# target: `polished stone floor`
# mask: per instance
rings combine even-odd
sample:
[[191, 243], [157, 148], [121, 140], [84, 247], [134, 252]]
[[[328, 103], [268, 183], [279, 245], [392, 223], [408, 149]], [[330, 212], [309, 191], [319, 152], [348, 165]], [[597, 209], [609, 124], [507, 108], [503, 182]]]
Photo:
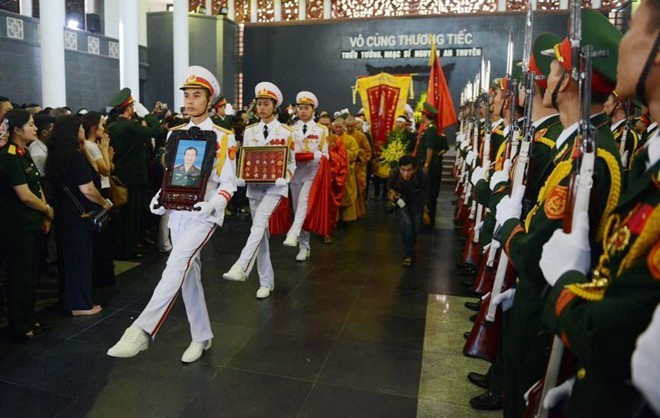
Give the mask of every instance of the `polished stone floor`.
[[113, 359], [104, 354], [145, 305], [160, 276], [166, 257], [160, 255], [120, 275], [118, 287], [97, 292], [97, 300], [105, 310], [95, 317], [59, 317], [53, 308], [40, 312], [40, 317], [53, 325], [52, 331], [27, 343], [0, 342], [0, 417], [188, 417], [207, 416], [232, 417], [457, 417], [481, 416], [467, 406], [467, 400], [481, 392], [464, 378], [468, 371], [484, 371], [487, 364], [462, 357], [463, 331], [469, 330], [468, 312], [462, 305], [467, 295], [453, 269], [459, 245], [448, 220], [451, 215], [450, 195], [442, 195], [437, 229], [420, 236], [417, 265], [409, 270], [400, 267], [402, 248], [396, 220], [385, 212], [381, 202], [370, 201], [368, 218], [337, 228], [334, 245], [324, 245], [315, 237], [310, 262], [295, 262], [296, 250], [281, 246], [282, 237], [271, 238], [271, 253], [276, 275], [276, 289], [271, 297], [260, 302], [253, 297], [258, 285], [255, 272], [245, 283], [227, 282], [220, 277], [237, 258], [249, 231], [250, 219], [233, 218], [220, 229], [202, 252], [204, 288], [214, 334], [213, 347], [195, 364], [181, 365], [179, 358], [191, 340], [183, 304], [178, 300], [153, 345], [134, 359]]

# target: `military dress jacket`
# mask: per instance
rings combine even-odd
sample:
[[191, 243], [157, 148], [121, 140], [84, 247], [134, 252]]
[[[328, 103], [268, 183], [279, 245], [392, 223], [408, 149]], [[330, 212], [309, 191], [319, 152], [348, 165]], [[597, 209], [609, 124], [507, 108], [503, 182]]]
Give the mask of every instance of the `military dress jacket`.
[[[286, 179], [290, 181], [293, 177], [296, 170], [295, 151], [295, 147], [293, 141], [292, 129], [289, 127], [280, 123], [276, 118], [268, 124], [268, 136], [264, 138], [264, 126], [266, 126], [263, 121], [247, 126], [244, 132], [243, 148], [252, 147], [279, 146], [285, 145], [289, 147], [289, 154], [286, 173]], [[272, 184], [248, 184], [246, 195], [248, 198], [259, 199], [262, 193], [279, 195], [283, 197], [288, 197], [288, 185], [283, 186], [279, 186]]]
[[[320, 152], [328, 159], [328, 131], [326, 127], [311, 120], [307, 122], [299, 121], [293, 126], [292, 136], [294, 147], [294, 151], [296, 155], [300, 154]], [[301, 183], [305, 181], [312, 181], [318, 171], [319, 161], [315, 161], [312, 157], [312, 159], [301, 160], [297, 161], [295, 176], [293, 176], [292, 183]]]
[[618, 206], [608, 219], [601, 246], [596, 253], [602, 253], [600, 258], [592, 261], [597, 264], [592, 277], [587, 277], [579, 271], [566, 272], [554, 286], [546, 304], [543, 317], [546, 324], [560, 337], [576, 358], [577, 373], [569, 406], [569, 417], [599, 416], [606, 417], [630, 417], [641, 399], [630, 383], [630, 361], [637, 338], [649, 325], [655, 308], [660, 301], [660, 161], [656, 163], [636, 179], [624, 194]]
[[14, 187], [26, 184], [32, 193], [41, 198], [41, 192], [40, 175], [26, 148], [22, 148], [10, 142], [0, 150], [0, 228], [3, 232], [37, 231], [41, 228], [44, 214], [29, 207], [21, 201], [15, 191]]

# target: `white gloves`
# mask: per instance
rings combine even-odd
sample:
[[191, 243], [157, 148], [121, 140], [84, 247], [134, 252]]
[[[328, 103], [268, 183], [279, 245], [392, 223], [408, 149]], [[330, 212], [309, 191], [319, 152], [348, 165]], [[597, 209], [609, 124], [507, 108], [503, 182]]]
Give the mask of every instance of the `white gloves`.
[[151, 200], [149, 207], [150, 210], [152, 214], [161, 216], [166, 213], [167, 209], [159, 204], [159, 197], [161, 192], [160, 188], [159, 191], [155, 194]]
[[246, 184], [243, 178], [232, 177], [231, 180], [237, 187], [245, 187]]
[[486, 171], [483, 167], [479, 166], [475, 167], [472, 173], [470, 180], [473, 186], [477, 186], [476, 185], [479, 181], [480, 180], [485, 180], [485, 177]]
[[474, 231], [477, 232], [475, 231], [480, 231], [482, 228], [484, 224], [484, 222], [483, 220], [481, 221], [477, 224], [474, 227]]
[[548, 391], [544, 400], [543, 401], [543, 407], [548, 410], [560, 404], [562, 401], [570, 399], [570, 398], [575, 380], [575, 377], [567, 380], [558, 386], [554, 387]]
[[461, 147], [460, 145], [465, 139], [465, 134], [462, 132], [458, 132], [456, 135], [456, 143], [460, 144], [459, 145], [459, 149]]
[[461, 151], [465, 151], [469, 145], [469, 141], [465, 140], [465, 139], [464, 135], [460, 143], [459, 144], [459, 148]]
[[469, 151], [467, 155], [465, 160], [468, 165], [472, 165], [472, 163], [476, 160], [477, 154], [473, 151]]
[[496, 306], [500, 306], [504, 312], [509, 310], [512, 307], [516, 290], [512, 288], [500, 293], [492, 299], [492, 303]]
[[286, 186], [288, 185], [288, 181], [284, 178], [278, 178], [277, 180], [276, 178], [275, 185], [278, 186]]
[[525, 186], [521, 186], [510, 196], [505, 196], [496, 207], [496, 220], [499, 225], [504, 225], [507, 220], [514, 218], [520, 218], [522, 210], [522, 199], [524, 195]]
[[139, 102], [135, 102], [134, 104], [134, 108], [135, 112], [139, 117], [144, 118], [149, 112], [145, 106], [141, 103]]
[[203, 217], [211, 216], [214, 210], [216, 215], [213, 217], [213, 221], [219, 224], [222, 224], [222, 220], [224, 217], [224, 210], [228, 203], [227, 199], [223, 195], [216, 194], [208, 201], [202, 201], [197, 203], [192, 207], [200, 209], [192, 212], [198, 216]]
[[656, 413], [660, 414], [660, 358], [657, 353], [657, 348], [660, 347], [660, 303], [655, 311], [652, 321], [646, 331], [641, 334], [637, 340], [637, 344], [631, 360], [632, 382], [641, 393], [652, 408]]
[[323, 153], [322, 152], [317, 150], [317, 151], [314, 152], [314, 161], [318, 163], [323, 155]]
[[491, 176], [490, 183], [490, 189], [493, 190], [498, 183], [505, 182], [509, 180], [509, 175], [512, 164], [510, 158], [504, 161], [502, 170], [496, 172]]
[[569, 234], [564, 233], [562, 229], [557, 229], [549, 240], [543, 245], [542, 254], [539, 265], [547, 282], [553, 286], [562, 275], [569, 271], [575, 270], [586, 273], [589, 268], [591, 260], [591, 256], [589, 240], [589, 221], [587, 213], [583, 212], [578, 215], [572, 232]]

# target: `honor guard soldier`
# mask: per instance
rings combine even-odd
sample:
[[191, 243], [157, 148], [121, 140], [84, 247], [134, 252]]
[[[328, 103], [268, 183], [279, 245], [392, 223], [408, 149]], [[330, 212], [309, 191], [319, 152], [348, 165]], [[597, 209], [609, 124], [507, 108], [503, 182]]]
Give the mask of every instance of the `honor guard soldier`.
[[441, 164], [442, 156], [449, 148], [446, 138], [444, 134], [440, 135], [435, 120], [438, 115], [438, 109], [429, 103], [424, 103], [422, 114], [422, 122], [425, 127], [416, 146], [413, 154], [417, 161], [417, 166], [422, 168], [424, 172], [428, 177], [429, 183], [429, 200], [427, 205], [432, 224], [434, 224], [437, 201], [440, 187], [441, 175]]
[[[544, 373], [546, 364], [544, 351], [547, 347], [546, 329], [541, 322], [546, 283], [539, 265], [542, 245], [547, 242], [554, 231], [562, 227], [564, 213], [567, 209], [569, 184], [576, 160], [573, 155], [580, 117], [580, 95], [578, 83], [571, 77], [571, 43], [566, 37], [562, 42], [543, 52], [553, 58], [543, 102], [546, 107], [553, 106], [559, 110], [564, 129], [556, 141], [552, 160], [553, 168], [539, 194], [535, 205], [525, 219], [521, 222], [523, 188], [514, 195], [503, 198], [496, 208], [496, 220], [502, 226], [501, 243], [518, 275], [518, 279], [509, 324], [504, 333], [505, 365], [508, 384], [504, 392], [505, 416], [518, 416], [525, 408], [523, 395]], [[582, 9], [582, 43], [593, 46], [595, 50], [608, 50], [608, 58], [593, 59], [591, 114], [591, 122], [597, 129], [597, 156], [594, 166], [593, 204], [589, 210], [592, 227], [591, 242], [601, 241], [605, 221], [618, 202], [622, 184], [622, 174], [619, 156], [607, 118], [602, 111], [604, 103], [613, 90], [616, 77], [617, 47], [622, 34], [601, 14], [591, 9]]]
[[[296, 167], [293, 142], [291, 129], [277, 120], [277, 108], [283, 103], [283, 95], [277, 86], [269, 82], [260, 82], [255, 88], [256, 105], [255, 110], [261, 121], [246, 127], [242, 148], [288, 145], [289, 149], [289, 154], [286, 177], [276, 179], [275, 184], [248, 184], [246, 194], [249, 200], [253, 221], [249, 236], [237, 262], [223, 276], [226, 280], [244, 281], [250, 273], [256, 260], [260, 286], [256, 293], [258, 299], [267, 298], [275, 288], [274, 275], [269, 250], [269, 220], [282, 198], [288, 197], [289, 180], [293, 177]], [[239, 178], [237, 182], [239, 187], [246, 185], [244, 180]]]
[[[233, 132], [213, 124], [208, 112], [209, 105], [221, 91], [216, 77], [203, 67], [191, 66], [186, 71], [187, 76], [182, 87], [186, 112], [191, 118], [189, 122], [171, 129], [187, 130], [194, 127], [206, 131], [213, 131], [216, 136], [216, 152], [211, 173], [206, 188], [204, 201], [194, 204], [195, 211], [171, 210], [168, 225], [171, 231], [172, 249], [161, 278], [149, 302], [137, 319], [126, 331], [118, 343], [108, 350], [107, 354], [114, 357], [131, 357], [148, 348], [150, 341], [154, 339], [181, 290], [191, 330], [192, 342], [181, 358], [184, 363], [195, 362], [211, 345], [213, 336], [201, 282], [201, 267], [200, 252], [218, 226], [223, 226], [224, 210], [236, 189], [234, 178], [236, 163], [236, 143]], [[160, 190], [151, 200], [150, 209], [155, 215], [163, 215], [168, 211], [159, 204]]]
[[[643, 388], [658, 378], [658, 340], [653, 343], [653, 355], [634, 356], [633, 352], [637, 338], [649, 325], [660, 298], [660, 137], [657, 133], [648, 141], [648, 147], [641, 156], [642, 171], [631, 181], [605, 225], [602, 241], [596, 245], [590, 238], [591, 226], [586, 218], [578, 219], [577, 226], [570, 235], [558, 230], [544, 246], [540, 268], [552, 288], [544, 314], [544, 320], [576, 357], [576, 375], [555, 390], [570, 396], [567, 417], [631, 417], [654, 416], [641, 408], [642, 398], [631, 384], [630, 380], [648, 396], [647, 400], [658, 409], [658, 386]], [[635, 97], [650, 106], [653, 121], [660, 119], [660, 66], [657, 59], [658, 51], [660, 4], [656, 1], [644, 0], [633, 15], [630, 29], [620, 42], [616, 90], [621, 98], [628, 99]]]
[[226, 109], [227, 101], [224, 96], [220, 96], [213, 105], [213, 110], [215, 114], [211, 117], [214, 124], [215, 124], [229, 130], [233, 130], [232, 127], [234, 120], [234, 115], [226, 115]]
[[[534, 131], [534, 141], [531, 146], [531, 166], [528, 171], [528, 177], [526, 194], [536, 200], [539, 189], [545, 182], [553, 167], [552, 160], [552, 155], [556, 139], [563, 130], [557, 110], [543, 104], [543, 97], [547, 87], [547, 80], [550, 70], [550, 65], [553, 58], [543, 55], [542, 51], [552, 47], [562, 40], [556, 36], [547, 32], [538, 36], [533, 42], [529, 65], [529, 71], [533, 73], [535, 78], [533, 94], [530, 98], [519, 97], [519, 102], [524, 103], [527, 98], [533, 100], [531, 120]], [[482, 380], [488, 382], [488, 392], [472, 399], [470, 403], [476, 409], [491, 409], [496, 405], [501, 405], [502, 378], [504, 357], [498, 351], [503, 350], [503, 339], [497, 349], [498, 355], [487, 376], [480, 375]], [[491, 243], [495, 225], [496, 207], [503, 197], [510, 193], [509, 170], [511, 165], [509, 161], [503, 170], [493, 174], [490, 178], [493, 189], [489, 204], [491, 212], [486, 216], [482, 230], [482, 238], [488, 238], [488, 242], [482, 242], [482, 246]], [[511, 304], [516, 290], [502, 292], [492, 303], [501, 307], [506, 310]], [[505, 328], [507, 328], [507, 317], [505, 317]], [[477, 374], [472, 374], [473, 381]]]
[[[120, 259], [133, 259], [140, 256], [137, 250], [139, 235], [142, 230], [140, 222], [144, 189], [148, 185], [145, 146], [151, 146], [151, 140], [164, 132], [157, 118], [147, 112], [143, 105], [134, 101], [129, 88], [124, 88], [113, 97], [110, 104], [119, 115], [117, 120], [107, 126], [112, 146], [115, 152], [114, 161], [115, 168], [114, 173], [128, 187], [128, 202], [113, 213], [113, 240], [114, 248], [118, 249]], [[144, 126], [134, 118], [135, 113], [148, 124]]]
[[283, 245], [293, 247], [299, 245], [299, 251], [296, 257], [296, 261], [306, 261], [310, 256], [310, 233], [302, 229], [307, 213], [309, 196], [311, 187], [319, 168], [319, 163], [322, 156], [328, 157], [327, 128], [314, 122], [313, 118], [314, 112], [318, 105], [318, 99], [314, 94], [308, 91], [302, 91], [297, 94], [296, 101], [300, 120], [294, 125], [293, 138], [297, 163], [296, 171], [290, 185], [293, 205], [295, 216], [291, 227], [287, 234]]

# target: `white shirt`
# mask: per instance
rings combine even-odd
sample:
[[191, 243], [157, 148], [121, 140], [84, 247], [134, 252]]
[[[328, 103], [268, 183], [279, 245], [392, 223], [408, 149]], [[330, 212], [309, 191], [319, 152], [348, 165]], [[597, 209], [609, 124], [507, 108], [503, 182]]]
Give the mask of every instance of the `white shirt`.
[[577, 131], [580, 122], [576, 122], [563, 130], [557, 139], [555, 143], [555, 149], [559, 149], [573, 133]]
[[549, 119], [557, 116], [558, 114], [559, 113], [555, 113], [544, 117], [534, 122], [533, 123], [534, 128], [537, 128], [543, 123]]
[[614, 132], [624, 123], [625, 123], [625, 119], [623, 119], [611, 125], [611, 131]]
[[646, 171], [660, 159], [660, 134], [657, 130], [651, 139], [647, 142], [649, 158], [649, 161], [646, 162]]
[[[94, 161], [103, 160], [103, 155], [98, 144], [89, 140], [85, 140], [86, 146], [91, 156]], [[110, 180], [108, 176], [100, 175], [101, 185], [102, 189], [110, 188]]]
[[28, 151], [41, 177], [45, 177], [45, 165], [48, 153], [48, 146], [39, 139], [37, 139], [31, 143], [28, 148]]

